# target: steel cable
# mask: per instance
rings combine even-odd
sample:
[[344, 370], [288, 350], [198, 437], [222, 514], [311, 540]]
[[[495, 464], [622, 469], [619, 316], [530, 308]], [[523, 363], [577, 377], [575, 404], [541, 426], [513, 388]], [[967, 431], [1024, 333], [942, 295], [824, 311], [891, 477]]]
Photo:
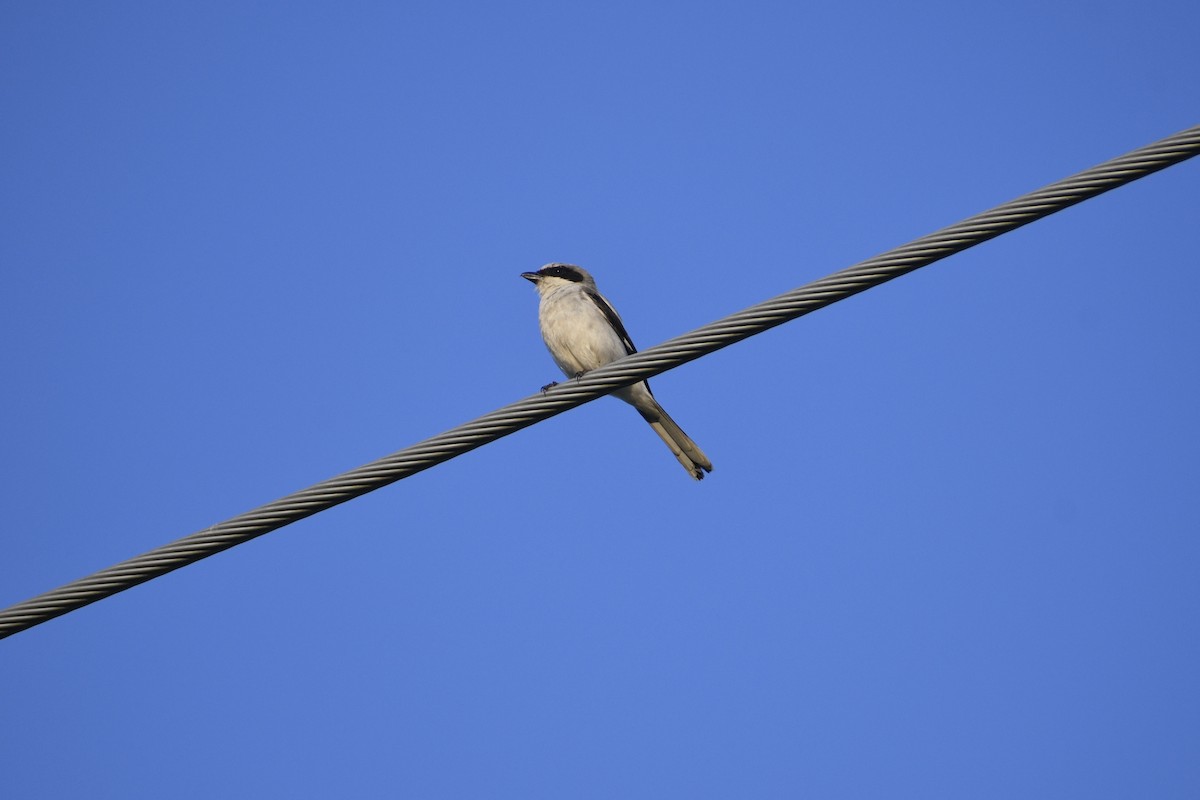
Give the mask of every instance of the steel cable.
[[608, 365], [539, 394], [514, 403], [380, 459], [0, 611], [1, 639], [172, 571], [409, 476], [642, 379], [656, 375], [895, 278], [1085, 200], [1200, 154], [1200, 126], [1196, 126], [1047, 186], [914, 241]]

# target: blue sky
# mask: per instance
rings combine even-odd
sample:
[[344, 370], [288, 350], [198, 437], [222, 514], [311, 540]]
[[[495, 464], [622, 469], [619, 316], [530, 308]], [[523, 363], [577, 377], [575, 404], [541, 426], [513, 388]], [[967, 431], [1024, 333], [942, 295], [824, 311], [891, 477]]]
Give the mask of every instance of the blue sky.
[[[1200, 381], [1197, 377], [1200, 162], [1184, 164], [657, 378], [655, 394], [715, 462], [713, 476], [695, 485], [631, 408], [604, 398], [420, 475], [2, 642], [4, 795], [15, 797], [1067, 797], [1195, 797], [1200, 790]], [[1184, 3], [832, 4], [324, 4], [7, 3], [0, 10], [0, 371], [0, 461], [7, 526], [0, 543], [0, 606], [6, 606], [408, 445], [526, 395], [558, 375], [536, 332], [536, 295], [518, 273], [558, 259], [586, 266], [644, 348], [1198, 122], [1197, 9]]]

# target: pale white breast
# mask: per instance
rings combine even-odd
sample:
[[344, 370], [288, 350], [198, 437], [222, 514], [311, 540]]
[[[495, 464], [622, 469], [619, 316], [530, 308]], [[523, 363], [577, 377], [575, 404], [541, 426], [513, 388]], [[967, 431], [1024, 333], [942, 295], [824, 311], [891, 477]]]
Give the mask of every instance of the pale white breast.
[[579, 287], [568, 286], [547, 293], [541, 300], [539, 307], [539, 322], [544, 341], [557, 365], [568, 377], [597, 368], [627, 354], [623, 344], [602, 313]]

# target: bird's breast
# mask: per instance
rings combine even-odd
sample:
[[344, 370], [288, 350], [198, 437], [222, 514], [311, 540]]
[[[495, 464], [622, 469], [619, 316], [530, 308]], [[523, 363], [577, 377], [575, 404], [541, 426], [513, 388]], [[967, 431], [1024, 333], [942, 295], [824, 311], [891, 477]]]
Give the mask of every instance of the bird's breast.
[[626, 354], [623, 343], [606, 318], [589, 298], [581, 292], [560, 292], [542, 299], [539, 309], [539, 321], [544, 341], [558, 366], [568, 377], [600, 367]]

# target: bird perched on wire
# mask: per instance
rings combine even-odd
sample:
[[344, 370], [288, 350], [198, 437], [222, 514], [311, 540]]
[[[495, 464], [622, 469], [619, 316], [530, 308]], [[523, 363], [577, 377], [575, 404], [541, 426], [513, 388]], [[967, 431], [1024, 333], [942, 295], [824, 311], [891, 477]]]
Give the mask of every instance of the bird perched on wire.
[[[591, 275], [579, 266], [553, 262], [535, 272], [523, 272], [522, 277], [534, 283], [540, 297], [539, 322], [542, 336], [555, 362], [568, 378], [576, 377], [637, 351], [612, 305], [598, 291]], [[632, 405], [662, 439], [690, 475], [698, 481], [713, 469], [711, 462], [694, 442], [655, 400], [646, 380], [612, 392], [615, 396]]]

